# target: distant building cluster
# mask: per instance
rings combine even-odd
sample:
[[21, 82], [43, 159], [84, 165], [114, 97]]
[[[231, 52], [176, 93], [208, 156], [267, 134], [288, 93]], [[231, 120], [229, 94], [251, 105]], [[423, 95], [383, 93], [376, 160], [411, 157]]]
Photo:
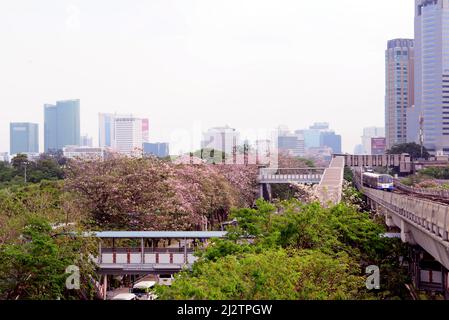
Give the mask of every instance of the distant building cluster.
[[279, 128], [278, 135], [278, 148], [280, 152], [282, 152], [301, 157], [308, 156], [320, 156], [327, 157], [333, 154], [340, 154], [342, 151], [342, 137], [331, 130], [328, 123], [316, 123], [307, 129], [296, 130], [294, 133], [289, 131], [287, 128]]
[[[103, 159], [109, 154], [118, 153], [118, 154], [143, 156], [149, 154], [158, 157], [169, 157], [169, 143], [150, 143], [149, 120], [128, 115], [107, 114], [99, 113], [99, 146], [94, 146], [92, 137], [80, 134], [80, 100], [65, 100], [50, 104], [44, 104], [44, 153], [62, 151], [64, 156], [68, 158], [97, 159]], [[10, 124], [10, 153], [0, 153], [0, 161], [9, 161], [11, 156], [19, 154], [26, 154], [30, 158], [36, 158], [39, 154], [39, 125], [35, 123], [15, 122]]]

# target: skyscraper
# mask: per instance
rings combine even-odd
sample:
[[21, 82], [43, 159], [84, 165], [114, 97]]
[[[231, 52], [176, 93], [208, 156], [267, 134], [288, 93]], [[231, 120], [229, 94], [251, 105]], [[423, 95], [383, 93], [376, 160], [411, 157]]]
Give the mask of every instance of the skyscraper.
[[385, 108], [385, 130], [388, 149], [397, 144], [407, 143], [407, 112], [414, 104], [414, 40], [406, 39], [395, 39], [389, 41], [385, 55], [386, 63], [386, 85]]
[[44, 119], [45, 125], [44, 132], [45, 151], [57, 150], [61, 150], [66, 146], [80, 146], [80, 100], [67, 100], [65, 101], [59, 101], [54, 105], [44, 105]]
[[342, 139], [341, 135], [337, 135], [335, 132], [331, 131], [326, 131], [321, 133], [320, 142], [320, 147], [327, 147], [332, 149], [333, 154], [341, 154], [342, 152]]
[[113, 142], [113, 149], [119, 153], [127, 155], [135, 155], [142, 154], [141, 150], [143, 145], [142, 130], [142, 119], [133, 117], [114, 117], [114, 130], [115, 134]]
[[12, 155], [20, 153], [39, 153], [39, 141], [38, 124], [30, 123], [10, 123], [10, 154]]
[[425, 146], [432, 154], [442, 150], [445, 154], [449, 154], [449, 40], [449, 0], [415, 0], [415, 106], [407, 114], [408, 138], [409, 142], [420, 142], [420, 121], [422, 117], [423, 141]]
[[99, 146], [102, 147], [113, 147], [113, 142], [115, 134], [115, 129], [114, 131], [115, 125], [115, 116], [114, 114], [110, 114], [100, 113], [99, 116]]

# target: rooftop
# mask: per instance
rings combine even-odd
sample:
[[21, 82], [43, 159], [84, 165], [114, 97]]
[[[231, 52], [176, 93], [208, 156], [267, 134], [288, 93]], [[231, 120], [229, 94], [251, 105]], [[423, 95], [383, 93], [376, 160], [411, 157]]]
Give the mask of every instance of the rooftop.
[[95, 237], [100, 238], [144, 238], [165, 239], [169, 238], [178, 239], [186, 238], [191, 239], [201, 239], [218, 238], [222, 238], [226, 236], [227, 232], [215, 231], [105, 231], [101, 232], [94, 232]]

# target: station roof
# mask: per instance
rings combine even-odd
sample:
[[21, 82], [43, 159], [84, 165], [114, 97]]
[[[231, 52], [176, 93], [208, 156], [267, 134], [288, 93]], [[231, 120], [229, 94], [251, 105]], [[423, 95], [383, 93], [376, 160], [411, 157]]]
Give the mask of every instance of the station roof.
[[101, 232], [93, 232], [92, 236], [99, 238], [141, 238], [166, 239], [168, 238], [181, 239], [183, 238], [194, 239], [222, 238], [226, 236], [227, 232], [217, 231], [105, 231]]

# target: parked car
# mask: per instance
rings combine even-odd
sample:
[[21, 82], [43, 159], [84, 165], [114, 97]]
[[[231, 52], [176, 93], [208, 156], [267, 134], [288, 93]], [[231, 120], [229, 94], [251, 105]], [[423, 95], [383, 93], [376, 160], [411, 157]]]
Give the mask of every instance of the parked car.
[[156, 300], [157, 296], [152, 291], [157, 282], [154, 281], [143, 281], [136, 283], [131, 290], [131, 293], [136, 295], [138, 299], [139, 300]]
[[133, 300], [138, 300], [138, 298], [135, 294], [129, 293], [122, 293], [113, 297], [112, 300], [117, 300], [115, 301], [122, 300], [130, 301]]
[[159, 285], [171, 286], [173, 281], [174, 281], [174, 278], [172, 274], [162, 274], [158, 276], [158, 281]]

